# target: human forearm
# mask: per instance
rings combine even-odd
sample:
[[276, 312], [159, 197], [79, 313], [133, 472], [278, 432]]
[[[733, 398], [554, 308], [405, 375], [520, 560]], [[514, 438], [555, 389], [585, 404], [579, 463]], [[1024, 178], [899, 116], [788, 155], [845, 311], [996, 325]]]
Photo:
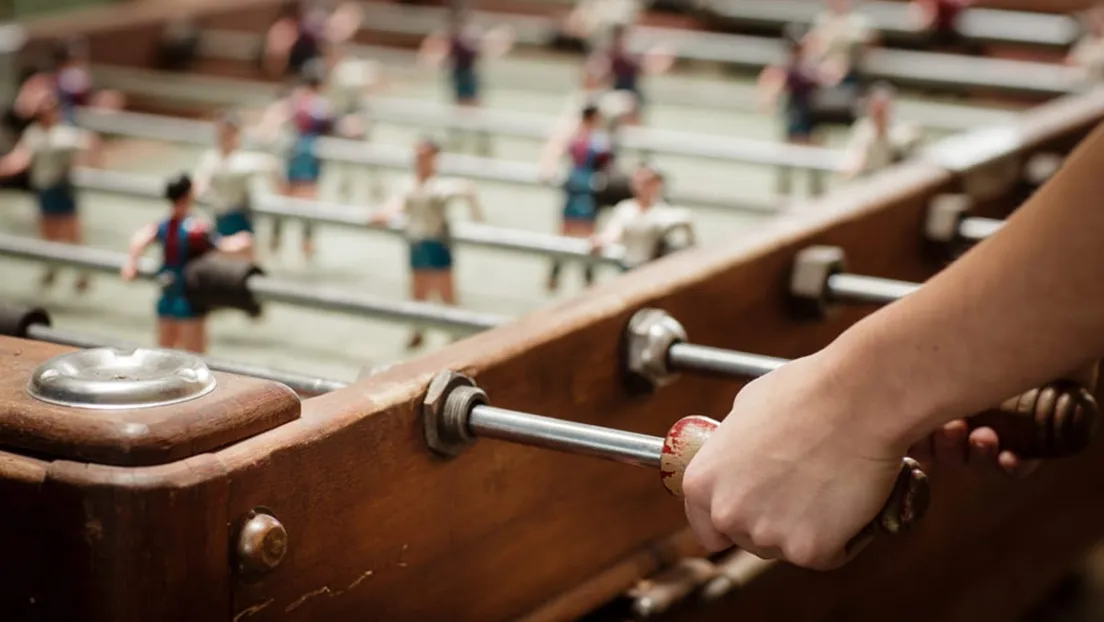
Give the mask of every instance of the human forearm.
[[1051, 380], [1104, 354], [1104, 242], [1104, 212], [1098, 209], [1095, 198], [1104, 195], [1104, 181], [1097, 172], [1104, 161], [1104, 134], [1098, 131], [1071, 157], [1068, 165], [1012, 218], [1000, 234], [983, 243], [909, 297], [864, 320], [840, 337], [823, 355], [864, 385], [853, 390], [879, 393], [878, 402], [895, 405], [895, 413], [870, 413], [875, 417], [897, 417], [885, 429], [899, 440], [912, 442], [948, 420], [987, 408], [1014, 394]]

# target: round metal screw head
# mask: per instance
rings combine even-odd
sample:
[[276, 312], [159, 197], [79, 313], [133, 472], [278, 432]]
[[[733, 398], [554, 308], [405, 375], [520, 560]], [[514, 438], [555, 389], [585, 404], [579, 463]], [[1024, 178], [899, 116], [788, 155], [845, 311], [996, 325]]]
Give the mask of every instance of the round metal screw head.
[[239, 534], [236, 550], [239, 568], [243, 574], [257, 574], [269, 572], [277, 567], [287, 553], [288, 539], [287, 533], [281, 522], [274, 516], [266, 512], [254, 510], [244, 523]]

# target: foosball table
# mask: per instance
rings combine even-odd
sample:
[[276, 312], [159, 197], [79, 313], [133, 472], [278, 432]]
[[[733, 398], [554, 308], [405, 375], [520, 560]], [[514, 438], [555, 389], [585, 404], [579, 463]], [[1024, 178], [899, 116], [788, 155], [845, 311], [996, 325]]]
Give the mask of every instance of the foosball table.
[[[1102, 535], [1104, 450], [1091, 440], [1096, 418], [1093, 382], [1059, 381], [1009, 400], [981, 416], [1009, 427], [1009, 437], [1028, 454], [1049, 459], [1035, 475], [1022, 481], [973, 470], [926, 467], [925, 489], [906, 490], [900, 504], [927, 511], [906, 533], [879, 539], [838, 572], [815, 573], [733, 551], [708, 556], [691, 537], [675, 493], [695, 424], [690, 415], [723, 418], [742, 383], [822, 347], [860, 318], [909, 293], [956, 256], [988, 236], [1044, 180], [1045, 163], [1063, 157], [1104, 118], [1104, 90], [1042, 103], [1005, 127], [982, 129], [937, 142], [917, 158], [792, 210], [731, 245], [687, 250], [569, 300], [318, 396], [303, 398], [279, 383], [209, 370], [195, 358], [154, 351], [108, 355], [35, 341], [32, 327], [45, 325], [33, 310], [0, 314], [7, 335], [0, 344], [0, 618], [7, 620], [172, 621], [353, 620], [731, 620], [1012, 620], [1038, 602]], [[133, 36], [154, 38], [154, 28], [142, 23]]]

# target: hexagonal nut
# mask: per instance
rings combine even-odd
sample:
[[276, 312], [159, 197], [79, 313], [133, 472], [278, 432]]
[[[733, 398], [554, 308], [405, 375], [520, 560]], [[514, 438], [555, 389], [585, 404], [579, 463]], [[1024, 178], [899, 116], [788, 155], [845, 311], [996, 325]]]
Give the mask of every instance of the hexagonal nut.
[[682, 325], [665, 311], [652, 308], [638, 310], [631, 318], [626, 329], [624, 356], [624, 370], [635, 382], [648, 390], [652, 390], [669, 383], [677, 377], [668, 367], [668, 351], [673, 344], [687, 340], [687, 335]]
[[422, 415], [424, 440], [430, 450], [443, 457], [454, 457], [476, 440], [466, 425], [466, 418], [471, 408], [480, 403], [484, 404], [488, 402], [486, 394], [479, 390], [472, 378], [456, 372], [447, 370], [438, 373], [431, 382], [423, 399]]
[[973, 201], [969, 195], [954, 193], [944, 193], [936, 196], [929, 205], [924, 228], [926, 238], [930, 241], [943, 244], [950, 244], [958, 240], [961, 222], [966, 218], [973, 206]]
[[1041, 186], [1054, 176], [1062, 166], [1065, 158], [1059, 154], [1053, 153], [1038, 153], [1029, 157], [1024, 167], [1023, 174], [1023, 178], [1025, 182], [1032, 186]]
[[795, 258], [790, 281], [790, 292], [797, 312], [801, 317], [824, 318], [833, 308], [828, 289], [828, 280], [830, 276], [845, 271], [845, 256], [842, 248], [831, 246], [813, 246], [800, 251]]

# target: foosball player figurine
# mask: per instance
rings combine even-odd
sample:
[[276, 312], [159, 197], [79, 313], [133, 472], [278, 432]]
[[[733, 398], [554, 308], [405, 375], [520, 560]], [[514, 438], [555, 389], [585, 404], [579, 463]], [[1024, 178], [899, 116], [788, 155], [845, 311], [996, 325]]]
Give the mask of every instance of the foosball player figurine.
[[[42, 240], [74, 244], [82, 244], [82, 231], [75, 192], [71, 179], [72, 169], [83, 154], [95, 158], [95, 137], [87, 131], [62, 123], [60, 102], [51, 94], [47, 94], [39, 103], [35, 120], [25, 131], [13, 150], [0, 159], [0, 177], [14, 176], [24, 171], [29, 172], [29, 183], [36, 197], [39, 211], [39, 233]], [[43, 287], [51, 285], [56, 277], [56, 268], [49, 266], [41, 279]], [[77, 292], [86, 291], [89, 282], [87, 273], [81, 273], [76, 283]]]
[[313, 2], [306, 0], [288, 0], [282, 4], [280, 15], [267, 30], [259, 61], [261, 70], [272, 77], [286, 78], [293, 81], [298, 79], [306, 65], [312, 61], [324, 59], [327, 43], [341, 43], [353, 37], [361, 24], [362, 12], [355, 3], [345, 2], [330, 11], [320, 2]]
[[964, 40], [958, 28], [959, 21], [964, 10], [973, 4], [975, 0], [913, 0], [910, 4], [910, 12], [913, 20], [917, 25], [928, 37], [928, 43], [931, 47], [939, 49], [955, 48], [962, 46]]
[[[816, 131], [818, 127], [818, 120], [815, 109], [815, 97], [824, 81], [817, 68], [808, 58], [806, 39], [800, 28], [790, 26], [787, 30], [784, 38], [787, 46], [786, 64], [767, 66], [759, 76], [758, 85], [763, 104], [771, 108], [776, 107], [780, 98], [783, 98], [782, 115], [784, 122], [786, 141], [791, 144], [808, 145], [817, 143]], [[779, 169], [778, 186], [779, 195], [787, 196], [792, 192], [793, 167], [784, 166]], [[820, 188], [813, 188], [814, 195]], [[811, 178], [811, 184], [816, 180]]]
[[[321, 59], [316, 59], [305, 65], [301, 79], [302, 85], [285, 98], [270, 106], [260, 124], [260, 133], [267, 136], [278, 135], [285, 139], [286, 181], [281, 193], [288, 197], [309, 200], [317, 199], [317, 189], [322, 167], [321, 159], [317, 154], [317, 144], [319, 139], [333, 131], [335, 126], [333, 106], [321, 91], [326, 77], [326, 65]], [[305, 220], [302, 224], [302, 252], [308, 259], [314, 257], [313, 225]], [[282, 239], [283, 220], [276, 218], [273, 222], [271, 245], [273, 251], [279, 250]]]
[[601, 84], [610, 90], [630, 95], [633, 101], [633, 107], [622, 121], [629, 125], [640, 125], [645, 99], [642, 92], [641, 81], [644, 75], [665, 73], [673, 65], [673, 56], [659, 45], [642, 54], [633, 53], [628, 46], [628, 28], [618, 25], [613, 28], [609, 44], [605, 49], [594, 54], [587, 60], [586, 73], [596, 76]]
[[863, 56], [867, 48], [872, 42], [874, 35], [868, 18], [853, 10], [851, 0], [826, 0], [828, 10], [819, 14], [807, 35], [809, 48], [812, 56], [823, 71], [834, 76], [834, 82], [843, 85], [861, 85]]
[[[512, 48], [514, 39], [513, 31], [505, 27], [497, 27], [485, 33], [471, 23], [469, 14], [463, 10], [451, 10], [447, 31], [431, 33], [423, 42], [419, 52], [419, 60], [424, 66], [439, 67], [447, 63], [454, 102], [460, 107], [471, 108], [481, 105], [479, 63], [483, 57], [495, 58], [503, 56]], [[481, 131], [478, 135], [477, 151], [482, 154], [490, 154], [489, 135]], [[460, 135], [451, 136], [452, 148], [461, 149]]]
[[32, 117], [46, 98], [53, 97], [60, 107], [62, 121], [74, 125], [78, 108], [82, 106], [112, 110], [122, 109], [126, 100], [120, 92], [109, 90], [94, 92], [90, 73], [85, 57], [85, 42], [79, 39], [56, 42], [52, 55], [50, 69], [32, 74], [21, 86], [13, 107], [16, 114], [24, 118]]
[[[333, 106], [335, 118], [335, 133], [344, 139], [370, 141], [373, 121], [370, 98], [384, 88], [383, 67], [377, 62], [356, 57], [349, 52], [348, 43], [337, 43], [330, 46], [329, 60], [330, 68], [325, 94]], [[363, 168], [354, 165], [330, 161], [327, 166], [338, 168], [338, 186], [346, 201], [352, 203], [358, 202], [358, 188], [357, 179], [363, 175]], [[375, 199], [380, 199], [381, 188], [378, 183], [373, 183], [370, 189]]]
[[1085, 15], [1085, 33], [1072, 49], [1066, 60], [1067, 64], [1081, 69], [1084, 73], [1084, 78], [1087, 85], [1095, 85], [1104, 82], [1104, 2], [1095, 4]]
[[[612, 216], [598, 235], [592, 238], [592, 250], [599, 252], [615, 244], [623, 244], [624, 252], [621, 261], [623, 270], [631, 270], [668, 254], [675, 249], [693, 245], [697, 242], [689, 211], [672, 207], [663, 200], [664, 179], [662, 173], [648, 165], [642, 165], [633, 173], [632, 186], [634, 197], [621, 202], [615, 207]], [[674, 238], [680, 231], [685, 238], [676, 244]]]
[[[267, 176], [278, 184], [283, 183], [277, 160], [269, 154], [246, 151], [240, 148], [241, 121], [236, 114], [227, 113], [216, 122], [217, 146], [203, 153], [194, 175], [194, 193], [198, 200], [210, 207], [214, 214], [216, 233], [220, 236], [230, 236], [243, 232], [254, 233], [253, 208], [253, 185], [258, 177]], [[253, 260], [253, 248], [251, 244], [236, 256], [249, 261]]]
[[843, 176], [849, 179], [879, 171], [907, 157], [919, 144], [922, 136], [919, 128], [911, 124], [899, 124], [894, 120], [893, 107], [895, 97], [893, 88], [887, 84], [878, 84], [873, 87], [866, 99], [863, 116], [853, 126], [843, 165]]
[[[441, 147], [432, 140], [424, 139], [416, 145], [414, 175], [404, 183], [383, 208], [372, 215], [371, 222], [382, 225], [405, 215], [406, 236], [409, 244], [409, 262], [412, 274], [412, 299], [420, 301], [427, 300], [430, 294], [436, 293], [446, 305], [456, 305], [456, 299], [452, 269], [453, 261], [449, 233], [450, 228], [447, 208], [454, 199], [462, 199], [468, 204], [473, 220], [484, 221], [483, 211], [477, 196], [475, 185], [468, 180], [437, 177], [437, 161]], [[424, 342], [424, 334], [416, 329], [409, 344], [409, 348], [416, 348]]]
[[192, 300], [187, 291], [185, 272], [190, 263], [199, 259], [212, 250], [232, 254], [244, 252], [252, 245], [252, 235], [245, 231], [227, 237], [217, 236], [207, 222], [191, 214], [194, 192], [189, 176], [181, 175], [167, 182], [166, 197], [171, 202], [171, 214], [167, 218], [139, 229], [132, 237], [128, 258], [121, 270], [121, 277], [129, 281], [138, 276], [138, 260], [148, 247], [157, 242], [163, 247], [163, 261], [157, 276], [163, 290], [157, 305], [159, 346], [203, 353], [206, 349], [206, 308]]
[[[597, 216], [597, 202], [596, 193], [605, 183], [607, 171], [612, 168], [613, 148], [610, 137], [605, 129], [602, 116], [596, 104], [588, 104], [581, 112], [580, 121], [574, 131], [547, 145], [540, 166], [542, 178], [549, 180], [554, 179], [556, 167], [564, 154], [570, 158], [570, 168], [566, 179], [563, 184], [564, 202], [561, 235], [589, 239], [594, 235]], [[562, 262], [556, 258], [551, 265], [548, 283], [549, 292], [558, 290]], [[587, 285], [593, 284], [593, 266], [588, 262], [584, 268], [584, 279]]]

